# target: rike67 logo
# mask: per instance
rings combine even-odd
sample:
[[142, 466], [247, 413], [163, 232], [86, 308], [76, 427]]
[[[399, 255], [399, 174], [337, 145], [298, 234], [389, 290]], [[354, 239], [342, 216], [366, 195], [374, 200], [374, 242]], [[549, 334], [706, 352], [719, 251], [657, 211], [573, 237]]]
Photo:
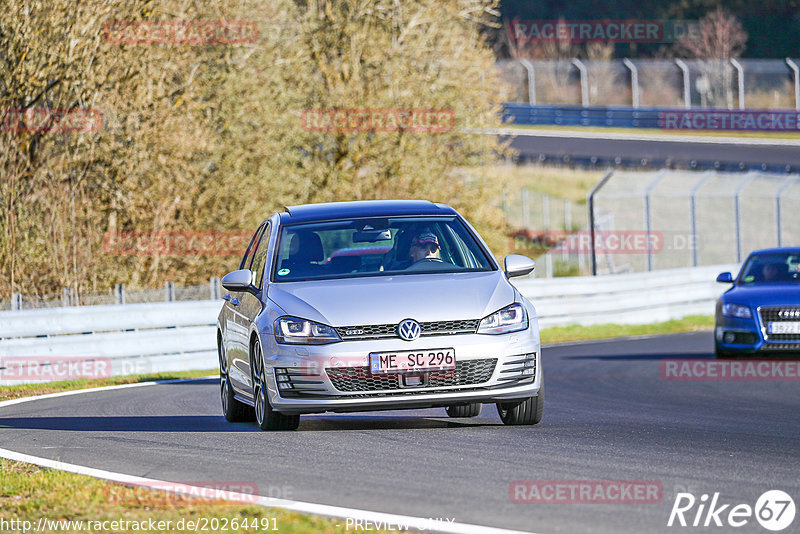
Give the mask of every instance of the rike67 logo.
[[698, 499], [691, 493], [677, 493], [668, 521], [666, 526], [719, 527], [730, 527], [737, 528], [747, 525], [753, 517], [765, 529], [776, 532], [784, 530], [792, 524], [795, 518], [796, 508], [793, 499], [786, 492], [779, 490], [771, 490], [764, 493], [757, 499], [754, 507], [743, 503], [734, 505], [721, 502], [719, 492], [714, 493], [709, 501], [709, 494], [704, 494]]

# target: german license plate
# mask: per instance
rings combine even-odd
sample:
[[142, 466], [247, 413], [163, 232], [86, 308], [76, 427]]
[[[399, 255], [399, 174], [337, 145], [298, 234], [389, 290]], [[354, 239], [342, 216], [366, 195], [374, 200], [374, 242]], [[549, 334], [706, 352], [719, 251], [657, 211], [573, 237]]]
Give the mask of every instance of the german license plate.
[[770, 322], [768, 326], [768, 334], [800, 334], [800, 322]]
[[370, 353], [370, 368], [372, 373], [395, 373], [413, 371], [449, 370], [455, 370], [455, 358], [454, 349], [449, 348], [445, 349], [431, 349], [374, 353]]

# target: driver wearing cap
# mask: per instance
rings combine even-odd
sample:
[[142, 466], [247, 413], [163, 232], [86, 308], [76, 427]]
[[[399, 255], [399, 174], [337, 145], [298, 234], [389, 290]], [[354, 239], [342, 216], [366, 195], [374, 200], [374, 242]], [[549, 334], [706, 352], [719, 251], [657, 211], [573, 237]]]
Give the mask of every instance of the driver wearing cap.
[[409, 253], [413, 263], [417, 263], [424, 260], [431, 261], [442, 261], [440, 258], [440, 245], [437, 236], [431, 232], [424, 232], [415, 236], [411, 241]]

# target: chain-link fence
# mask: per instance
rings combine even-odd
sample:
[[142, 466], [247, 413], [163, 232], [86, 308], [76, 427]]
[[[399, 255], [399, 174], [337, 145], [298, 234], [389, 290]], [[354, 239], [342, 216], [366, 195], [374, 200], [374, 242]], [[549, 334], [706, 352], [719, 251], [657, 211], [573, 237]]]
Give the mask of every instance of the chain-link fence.
[[176, 285], [172, 282], [166, 282], [163, 288], [157, 289], [147, 289], [127, 290], [124, 284], [118, 284], [107, 291], [97, 292], [77, 292], [72, 288], [64, 288], [60, 294], [55, 294], [36, 296], [23, 295], [19, 293], [12, 293], [10, 300], [0, 300], [0, 310], [14, 310], [78, 306], [148, 303], [157, 302], [212, 300], [219, 299], [221, 294], [220, 278], [212, 276], [206, 284], [186, 285], [182, 286]]
[[757, 172], [733, 173], [663, 170], [650, 172], [611, 172], [596, 187], [589, 204], [594, 221], [587, 230], [595, 233], [590, 252], [595, 260], [596, 273], [638, 272], [650, 270], [741, 262], [751, 250], [779, 246], [800, 246], [800, 229], [796, 214], [800, 212], [800, 175], [782, 175]]
[[497, 67], [511, 89], [509, 97], [512, 102], [536, 104], [571, 104], [588, 106], [683, 107], [758, 109], [769, 108], [800, 108], [800, 60], [744, 59], [727, 61], [713, 60], [582, 60], [575, 59], [504, 61], [497, 62]]

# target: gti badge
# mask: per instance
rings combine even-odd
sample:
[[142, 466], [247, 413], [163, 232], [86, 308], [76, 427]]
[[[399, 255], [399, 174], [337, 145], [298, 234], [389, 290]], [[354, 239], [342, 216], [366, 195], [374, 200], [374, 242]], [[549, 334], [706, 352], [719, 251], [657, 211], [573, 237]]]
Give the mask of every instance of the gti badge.
[[412, 319], [407, 319], [400, 322], [397, 329], [399, 337], [404, 340], [410, 341], [417, 339], [421, 333], [421, 327], [419, 323]]

